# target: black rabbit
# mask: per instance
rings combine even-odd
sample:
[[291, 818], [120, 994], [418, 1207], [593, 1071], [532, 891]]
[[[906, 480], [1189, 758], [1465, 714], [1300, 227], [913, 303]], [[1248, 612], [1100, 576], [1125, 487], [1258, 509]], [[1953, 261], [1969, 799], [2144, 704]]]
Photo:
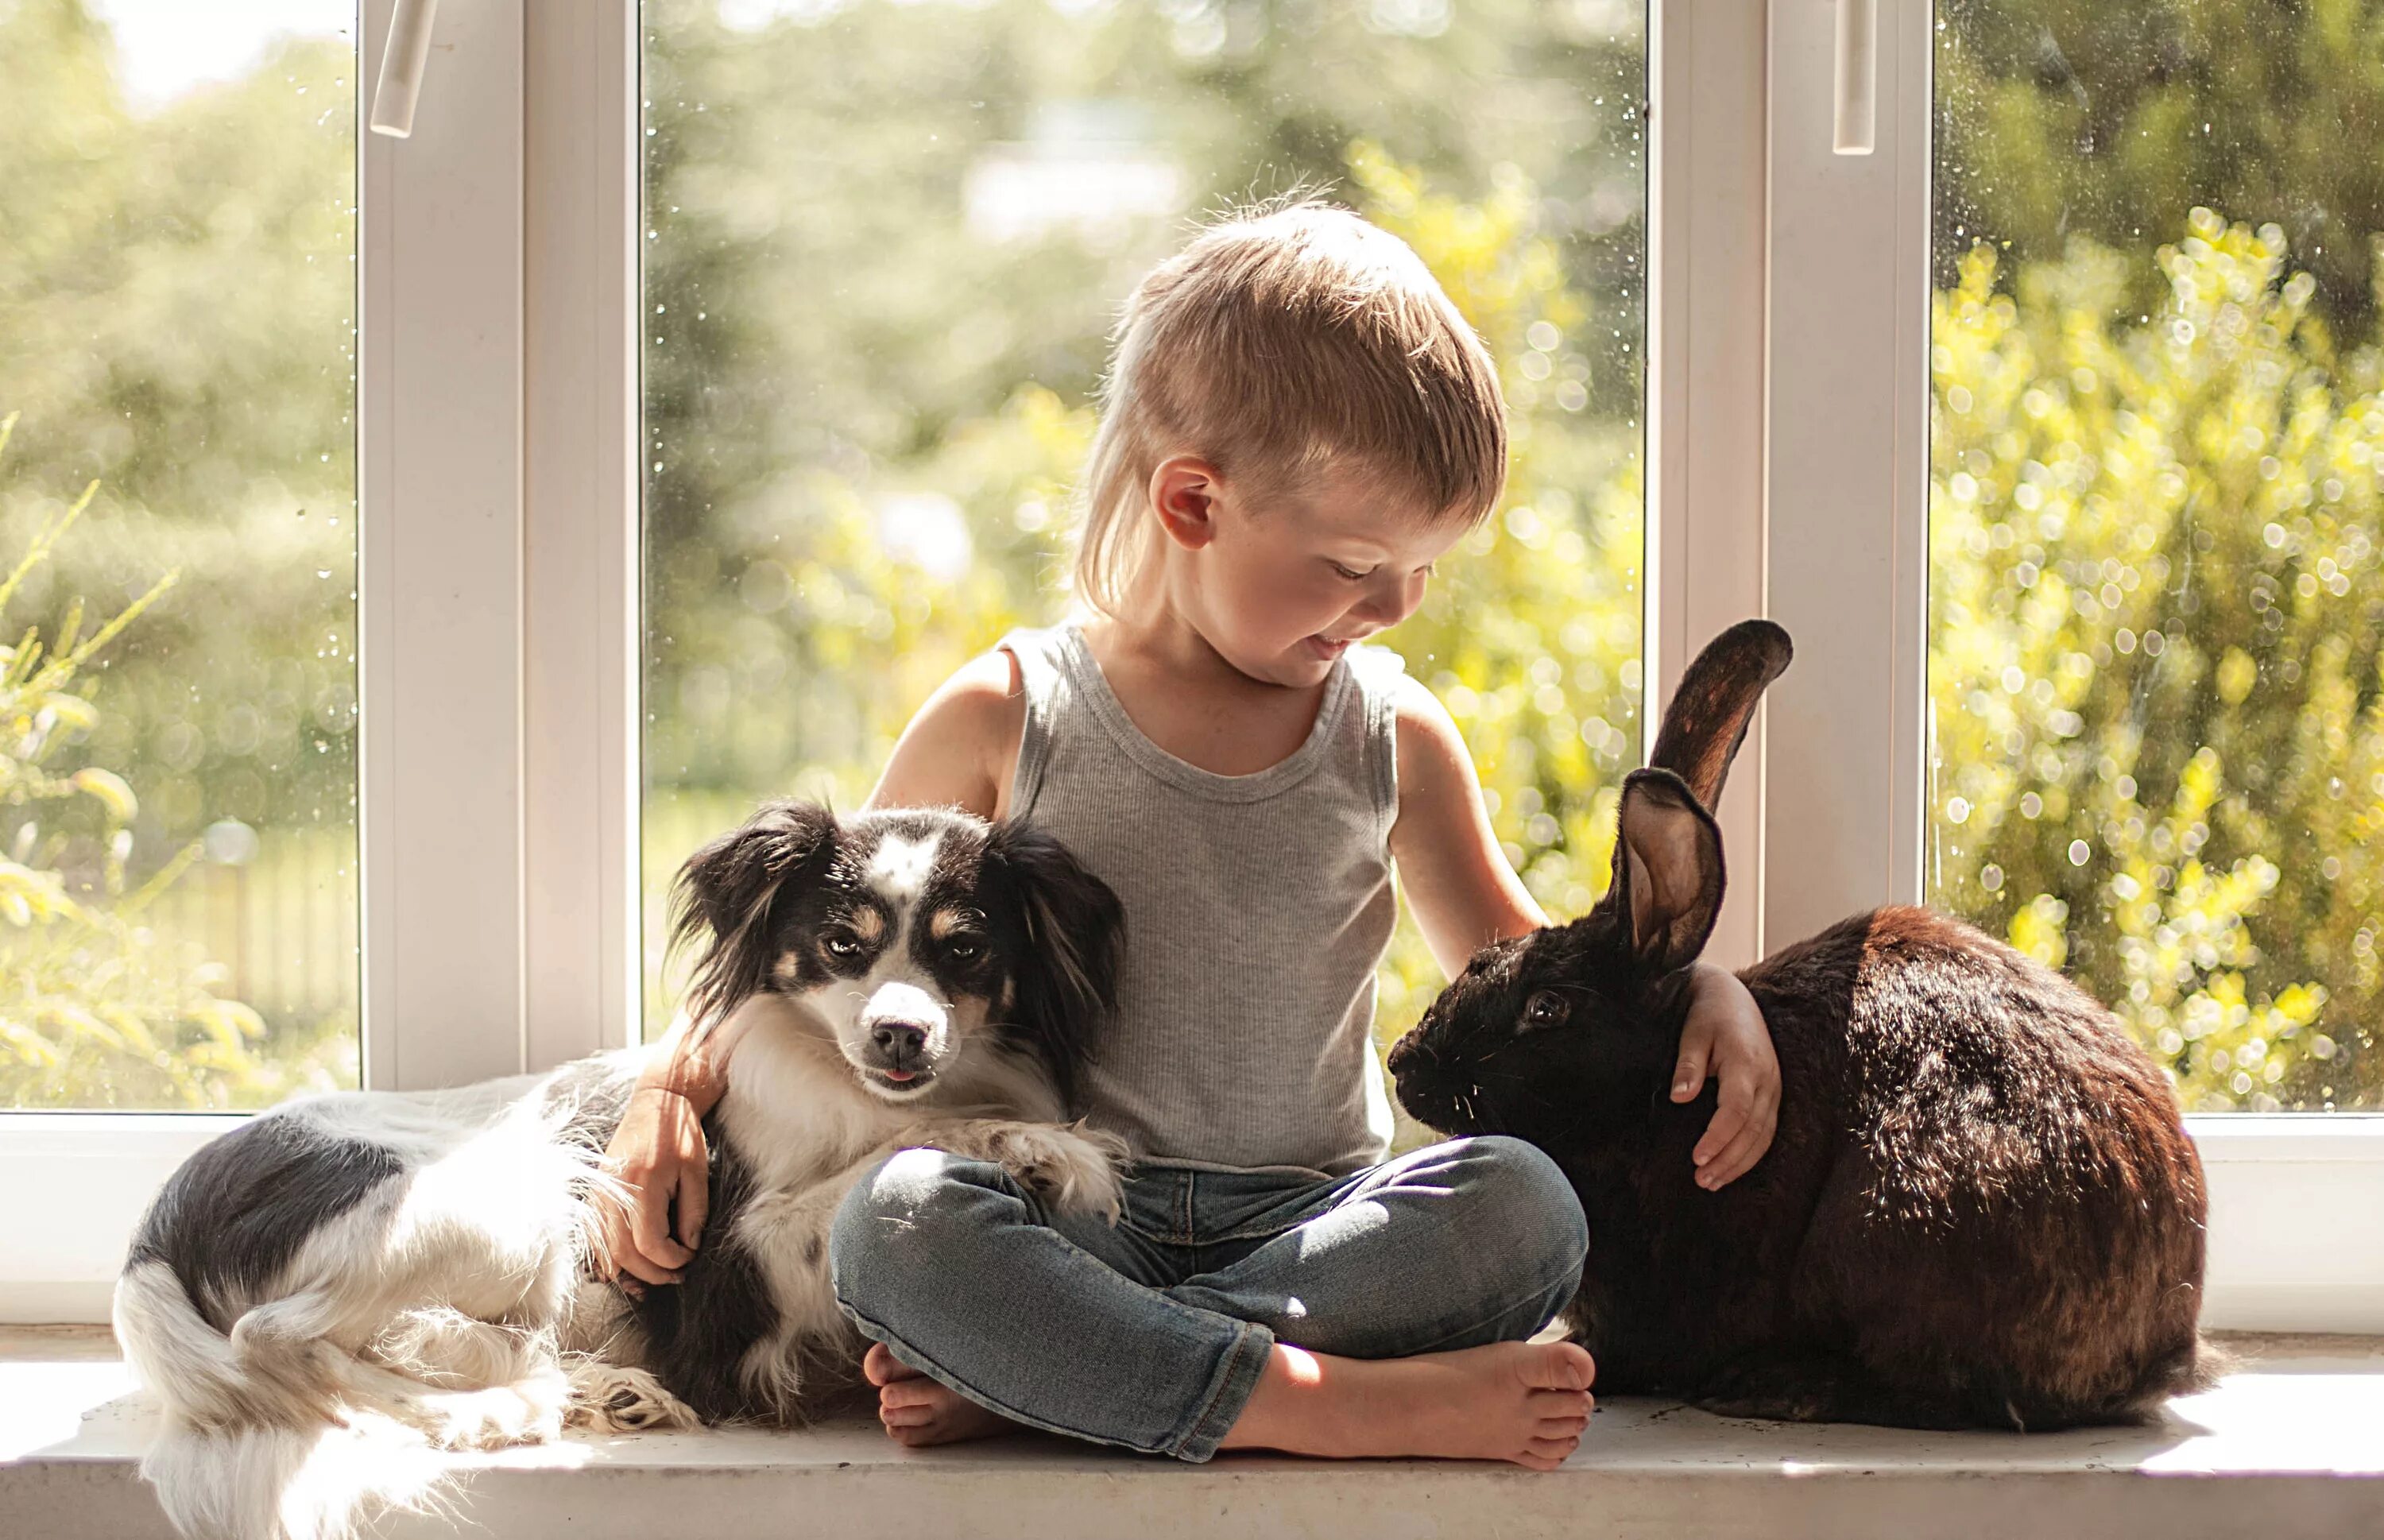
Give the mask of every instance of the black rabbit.
[[1787, 664], [1791, 646], [1778, 626], [1751, 620], [1719, 638], [1687, 671], [1647, 768], [1625, 781], [1611, 891], [1583, 919], [1484, 949], [1390, 1056], [1400, 1101], [1421, 1121], [1450, 1133], [1507, 1133], [1536, 1143], [1565, 1168], [1588, 1215], [1592, 1251], [1568, 1324], [1596, 1360], [1599, 1390], [1674, 1395], [1721, 1414], [1915, 1426], [2040, 1429], [2142, 1420], [2166, 1397], [2206, 1385], [2209, 1363], [2196, 1331], [2205, 1250], [2204, 1175], [2169, 1085], [2107, 1012], [2075, 986], [1968, 925], [1920, 908], [1887, 908], [1852, 918], [1740, 974], [1765, 1015], [1781, 1062], [1782, 1101], [1775, 1142], [1752, 1172], [1716, 1193], [1695, 1185], [1690, 1153], [1713, 1112], [1713, 1092], [1679, 1106], [1668, 1095], [1694, 962], [1706, 943], [1724, 890], [1720, 833], [1709, 813], [1762, 690]]

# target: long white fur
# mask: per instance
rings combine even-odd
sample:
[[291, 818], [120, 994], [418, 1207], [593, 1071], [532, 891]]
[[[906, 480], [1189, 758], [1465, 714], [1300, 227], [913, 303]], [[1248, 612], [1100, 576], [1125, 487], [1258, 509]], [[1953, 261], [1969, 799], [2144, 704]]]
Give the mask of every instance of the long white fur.
[[[165, 1404], [166, 1428], [142, 1468], [178, 1530], [206, 1540], [345, 1540], [369, 1513], [441, 1502], [441, 1451], [553, 1439], [567, 1421], [607, 1431], [695, 1422], [636, 1362], [642, 1345], [612, 1290], [579, 1278], [594, 1226], [582, 1194], [603, 1180], [589, 1152], [565, 1140], [545, 1077], [517, 1077], [446, 1093], [348, 1093], [282, 1110], [394, 1151], [403, 1171], [312, 1235], [258, 1298], [225, 1303], [236, 1319], [228, 1335], [214, 1330], [162, 1261], [131, 1267], [118, 1284], [114, 1319], [128, 1358]], [[755, 1197], [736, 1220], [781, 1312], [777, 1332], [750, 1350], [739, 1374], [755, 1400], [791, 1416], [812, 1355], [854, 1346], [826, 1275], [827, 1229], [853, 1179], [893, 1150], [922, 1144], [1000, 1162], [1064, 1208], [1116, 1217], [1124, 1146], [1111, 1136], [1055, 1125], [1062, 1108], [1039, 1067], [981, 1038], [991, 1001], [936, 1000], [935, 984], [895, 944], [865, 981], [749, 999], [720, 1111], [725, 1136], [755, 1172]], [[878, 1083], [861, 1058], [880, 997], [928, 1028], [939, 1072], [917, 1092]], [[933, 843], [906, 842], [873, 870], [906, 923]], [[608, 1397], [626, 1385], [634, 1397], [626, 1414], [607, 1413]]]

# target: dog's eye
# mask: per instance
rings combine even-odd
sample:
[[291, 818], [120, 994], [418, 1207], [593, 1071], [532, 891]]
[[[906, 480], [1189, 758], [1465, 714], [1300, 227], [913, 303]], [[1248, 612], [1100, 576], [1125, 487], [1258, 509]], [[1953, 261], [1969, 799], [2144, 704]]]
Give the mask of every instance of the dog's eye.
[[849, 931], [838, 930], [826, 933], [823, 938], [823, 946], [831, 956], [840, 959], [849, 959], [858, 956], [863, 949], [856, 935]]
[[1526, 1002], [1520, 1025], [1521, 1030], [1538, 1030], [1561, 1025], [1570, 1014], [1570, 1004], [1562, 996], [1552, 990], [1542, 990], [1533, 994]]
[[949, 955], [957, 961], [969, 962], [974, 961], [983, 955], [986, 949], [984, 939], [976, 936], [962, 934], [950, 937], [945, 945]]

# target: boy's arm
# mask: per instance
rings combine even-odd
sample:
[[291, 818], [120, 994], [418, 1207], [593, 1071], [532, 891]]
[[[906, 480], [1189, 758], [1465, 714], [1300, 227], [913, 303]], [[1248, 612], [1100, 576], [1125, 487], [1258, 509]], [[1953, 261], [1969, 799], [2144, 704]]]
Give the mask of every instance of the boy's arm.
[[[708, 1208], [708, 1148], [701, 1124], [726, 1089], [726, 1060], [748, 1022], [735, 1012], [708, 1033], [695, 1034], [683, 1010], [664, 1037], [653, 1046], [605, 1153], [608, 1167], [623, 1184], [622, 1203], [595, 1205], [613, 1270], [651, 1285], [675, 1284], [699, 1244]], [[676, 1200], [677, 1235], [674, 1236], [668, 1221]]]
[[1482, 946], [1546, 926], [1549, 922], [1502, 852], [1492, 828], [1470, 751], [1443, 704], [1422, 685], [1407, 679], [1396, 710], [1396, 751], [1398, 808], [1389, 840], [1404, 896], [1443, 972], [1453, 978]]
[[[1445, 707], [1422, 685], [1408, 680], [1397, 712], [1397, 816], [1390, 838], [1402, 890], [1435, 958], [1452, 977], [1484, 944], [1521, 934], [1549, 923], [1501, 851], [1491, 826], [1470, 751]], [[1720, 1083], [1716, 1114], [1694, 1151], [1698, 1185], [1716, 1189], [1751, 1169], [1768, 1149], [1777, 1125], [1779, 1066], [1763, 1017], [1743, 983], [1719, 965], [1698, 962], [1670, 1095], [1678, 1103], [1694, 1099], [1709, 1075]]]

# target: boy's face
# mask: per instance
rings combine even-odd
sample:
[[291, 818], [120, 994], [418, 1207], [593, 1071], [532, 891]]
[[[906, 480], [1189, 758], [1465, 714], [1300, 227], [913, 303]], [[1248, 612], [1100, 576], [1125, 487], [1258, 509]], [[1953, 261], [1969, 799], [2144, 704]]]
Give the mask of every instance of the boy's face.
[[1199, 488], [1170, 479], [1170, 466], [1205, 464], [1182, 458], [1163, 464], [1154, 480], [1155, 499], [1171, 539], [1174, 600], [1222, 657], [1248, 677], [1294, 688], [1322, 683], [1347, 647], [1399, 623], [1420, 605], [1434, 563], [1467, 532], [1463, 519], [1422, 520], [1357, 478], [1334, 479], [1306, 497], [1266, 500], [1245, 497], [1211, 469]]

